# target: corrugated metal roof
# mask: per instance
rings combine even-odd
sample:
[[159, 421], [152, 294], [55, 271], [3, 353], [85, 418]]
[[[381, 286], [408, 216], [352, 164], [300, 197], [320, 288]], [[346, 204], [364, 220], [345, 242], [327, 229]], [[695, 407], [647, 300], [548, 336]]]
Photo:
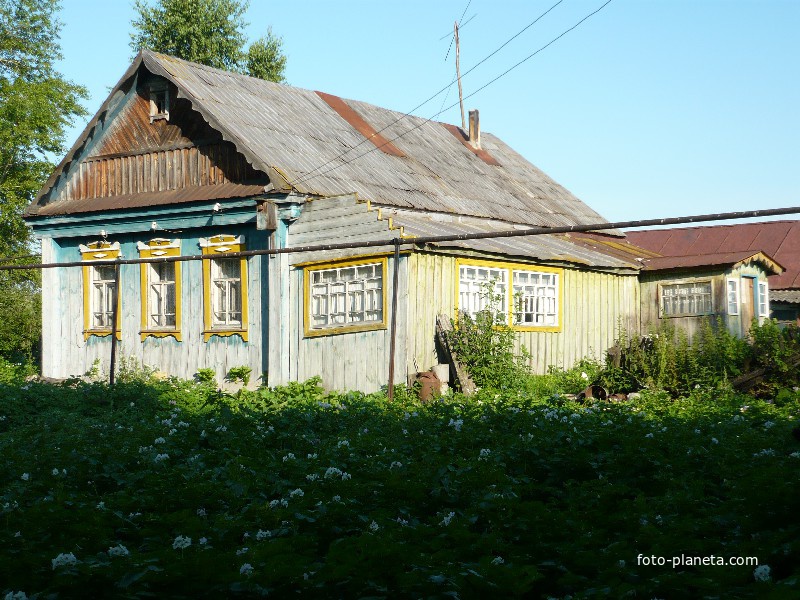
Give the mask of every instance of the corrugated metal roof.
[[729, 252], [763, 252], [786, 268], [782, 275], [774, 275], [769, 278], [769, 284], [772, 289], [791, 289], [800, 288], [800, 221], [774, 221], [759, 223], [750, 223], [655, 230], [639, 230], [626, 232], [627, 238], [632, 243], [665, 256], [682, 257], [701, 254], [711, 254]]
[[782, 302], [800, 304], [800, 290], [770, 290], [770, 302]]
[[27, 213], [31, 216], [48, 216], [63, 215], [79, 212], [93, 212], [107, 210], [137, 208], [158, 205], [162, 205], [235, 198], [245, 198], [264, 194], [264, 185], [252, 185], [227, 182], [221, 184], [206, 186], [191, 186], [173, 190], [120, 195], [96, 198], [78, 199], [49, 204], [41, 207], [36, 207]]
[[[543, 227], [606, 222], [601, 216], [493, 135], [482, 132], [482, 148], [500, 164], [488, 164], [457, 139], [443, 124], [356, 101], [345, 100], [348, 107], [406, 156], [392, 156], [380, 151], [316, 93], [195, 64], [143, 50], [118, 86], [134, 75], [141, 64], [151, 72], [169, 79], [207, 122], [240, 151], [254, 167], [268, 173], [276, 189], [285, 189], [279, 173], [301, 194], [332, 196], [357, 192], [361, 198], [380, 205], [474, 216]], [[67, 165], [89, 133], [96, 116], [60, 166]], [[44, 191], [56, 180], [52, 176]]]
[[[536, 235], [532, 236], [466, 240], [435, 244], [439, 248], [449, 248], [468, 249], [479, 252], [556, 263], [568, 263], [601, 269], [605, 269], [635, 274], [642, 266], [634, 261], [625, 260], [575, 243], [565, 236], [559, 235]], [[527, 227], [489, 219], [396, 209], [383, 209], [382, 217], [391, 217], [393, 226], [402, 226], [404, 235], [409, 236], [457, 235], [471, 233], [495, 232], [523, 229]]]
[[686, 269], [702, 267], [726, 267], [749, 261], [756, 261], [761, 262], [769, 273], [778, 273], [783, 272], [783, 268], [763, 252], [744, 251], [740, 252], [732, 252], [703, 254], [687, 256], [671, 256], [647, 258], [642, 261], [645, 271], [660, 271]]

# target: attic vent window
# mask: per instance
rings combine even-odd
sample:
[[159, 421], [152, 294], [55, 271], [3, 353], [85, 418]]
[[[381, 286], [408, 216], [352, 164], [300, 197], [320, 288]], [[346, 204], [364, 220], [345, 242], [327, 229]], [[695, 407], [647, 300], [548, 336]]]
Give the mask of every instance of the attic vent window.
[[169, 92], [167, 86], [152, 86], [150, 89], [150, 122], [161, 119], [169, 120]]

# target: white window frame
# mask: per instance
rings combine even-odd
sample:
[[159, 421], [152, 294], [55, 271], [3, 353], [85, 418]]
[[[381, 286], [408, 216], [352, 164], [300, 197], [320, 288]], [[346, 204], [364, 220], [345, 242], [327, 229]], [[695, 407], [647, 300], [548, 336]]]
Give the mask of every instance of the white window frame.
[[[524, 328], [558, 327], [559, 321], [560, 291], [559, 273], [541, 271], [514, 269], [512, 273], [512, 281], [513, 303], [512, 322], [515, 327]], [[540, 279], [537, 283], [530, 282], [523, 284], [517, 281], [517, 275]], [[520, 315], [528, 315], [532, 315], [534, 321], [522, 321]], [[526, 293], [526, 289], [533, 288], [533, 293]]]
[[[309, 265], [304, 268], [305, 296], [304, 294], [305, 332], [306, 336], [314, 336], [381, 329], [386, 329], [387, 301], [386, 285], [387, 257], [371, 258]], [[363, 273], [368, 268], [371, 273]]]
[[[158, 263], [144, 263], [140, 265], [141, 319], [141, 329], [140, 333], [142, 341], [149, 336], [159, 337], [172, 336], [181, 341], [181, 291], [181, 262], [160, 262]], [[180, 256], [180, 241], [161, 238], [154, 238], [145, 243], [141, 242], [137, 243], [140, 258], [156, 258]], [[170, 286], [174, 291], [174, 313], [167, 312], [166, 307]], [[172, 272], [172, 280], [160, 278], [159, 268], [168, 264]], [[173, 323], [166, 323], [167, 318], [172, 316]], [[159, 297], [164, 299], [163, 303], [159, 302]]]
[[[237, 258], [210, 259], [210, 285], [211, 318], [212, 328], [233, 329], [241, 328], [243, 320], [242, 316], [243, 312], [242, 279], [241, 260]], [[227, 265], [235, 265], [236, 274], [232, 276], [226, 276], [223, 271], [223, 263]], [[238, 314], [238, 319], [234, 316]]]
[[[706, 316], [714, 314], [714, 289], [713, 280], [709, 279], [701, 279], [703, 280], [681, 281], [659, 284], [659, 310], [661, 318]], [[685, 295], [687, 304], [691, 302], [690, 298], [695, 298], [694, 302], [697, 303], [697, 297], [703, 297], [705, 306], [705, 299], [709, 300], [707, 302], [708, 310], [684, 310], [680, 312], [667, 312], [667, 298], [678, 298]], [[701, 286], [708, 286], [708, 292], [698, 292], [683, 294], [668, 294], [665, 293], [673, 288], [677, 290], [684, 288], [697, 288]]]
[[[200, 238], [200, 247], [205, 259], [203, 263], [204, 329], [204, 341], [208, 341], [214, 336], [226, 336], [239, 335], [246, 343], [248, 340], [248, 314], [249, 308], [248, 291], [247, 258], [218, 257], [214, 255], [235, 252], [241, 252], [246, 250], [243, 236], [236, 236], [228, 234], [221, 234], [208, 238]], [[222, 271], [222, 261], [234, 261], [238, 268], [238, 276], [226, 277]], [[236, 303], [231, 305], [232, 288], [237, 288]], [[237, 313], [239, 318], [234, 318]], [[221, 306], [222, 310], [217, 309]]]
[[[560, 332], [562, 327], [563, 299], [563, 285], [564, 269], [553, 267], [472, 259], [457, 259], [456, 264], [456, 273], [458, 284], [455, 290], [455, 303], [458, 314], [466, 314], [473, 318], [478, 311], [489, 308], [484, 286], [493, 282], [493, 293], [501, 298], [502, 306], [493, 307], [498, 313], [498, 325], [505, 325], [517, 331], [546, 332]], [[526, 303], [531, 310], [527, 311], [535, 322], [523, 322], [520, 316], [520, 303], [523, 308]], [[528, 276], [539, 279], [537, 284], [532, 281], [522, 282]]]
[[740, 298], [741, 294], [740, 287], [740, 278], [726, 278], [726, 294], [727, 314], [734, 316], [740, 314]]
[[[92, 330], [110, 330], [112, 326], [114, 303], [116, 296], [115, 265], [101, 265], [97, 266], [91, 265], [89, 268], [91, 276], [90, 289], [90, 324]], [[110, 278], [103, 278], [100, 276], [101, 270], [106, 271], [111, 273]]]
[[758, 294], [758, 314], [759, 318], [768, 318], [770, 313], [769, 304], [769, 292], [768, 281], [759, 279], [757, 284]]
[[[479, 263], [465, 263], [459, 265], [458, 307], [460, 312], [474, 319], [479, 312], [489, 308], [494, 309], [507, 320], [510, 300], [509, 295], [509, 270], [505, 267]], [[500, 298], [493, 308], [491, 307], [485, 289], [490, 286], [493, 295]]]
[[[120, 298], [117, 292], [114, 278], [109, 279], [100, 277], [100, 269], [108, 269], [112, 271], [119, 265], [94, 265], [91, 261], [112, 260], [120, 258], [121, 254], [119, 242], [110, 243], [104, 240], [90, 243], [86, 245], [80, 244], [79, 249], [84, 263], [83, 270], [84, 339], [88, 340], [90, 336], [105, 336], [111, 334], [112, 328], [116, 329], [117, 340], [121, 335], [119, 326], [120, 320]], [[114, 302], [117, 302], [117, 328], [112, 327]]]

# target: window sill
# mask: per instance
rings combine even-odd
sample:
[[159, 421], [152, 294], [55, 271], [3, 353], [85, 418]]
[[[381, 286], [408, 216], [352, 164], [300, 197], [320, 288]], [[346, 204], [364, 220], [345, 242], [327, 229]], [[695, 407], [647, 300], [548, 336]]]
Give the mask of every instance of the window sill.
[[140, 337], [143, 342], [146, 338], [151, 337], [160, 338], [171, 337], [175, 338], [176, 341], [181, 342], [182, 338], [181, 332], [178, 330], [140, 330]]
[[[84, 330], [83, 334], [84, 336], [84, 340], [87, 341], [91, 336], [100, 337], [109, 337], [112, 333], [110, 329], [98, 329], [96, 330]], [[121, 342], [121, 331], [116, 331], [116, 339]]]
[[561, 332], [562, 328], [559, 326], [534, 326], [520, 325], [516, 325], [511, 328], [516, 332]]
[[208, 342], [213, 336], [222, 337], [229, 337], [237, 335], [241, 337], [244, 342], [248, 342], [248, 331], [244, 329], [212, 329], [212, 330], [203, 330], [203, 341]]
[[361, 332], [386, 330], [387, 326], [385, 322], [380, 322], [378, 323], [374, 323], [362, 325], [354, 325], [337, 327], [333, 327], [317, 329], [306, 329], [304, 337], [309, 338], [344, 334]]

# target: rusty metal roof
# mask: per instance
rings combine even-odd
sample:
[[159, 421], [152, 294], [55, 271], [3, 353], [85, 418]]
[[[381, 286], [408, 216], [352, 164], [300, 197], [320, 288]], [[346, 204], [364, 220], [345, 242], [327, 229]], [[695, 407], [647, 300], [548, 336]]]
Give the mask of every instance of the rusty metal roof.
[[[235, 74], [148, 51], [142, 51], [43, 189], [40, 198], [54, 182], [58, 173], [72, 160], [116, 91], [143, 67], [177, 85], [179, 97], [186, 98], [199, 113], [257, 169], [266, 172], [277, 190], [293, 189], [302, 194], [332, 196], [354, 193], [376, 205], [489, 218], [541, 227], [607, 222], [596, 212], [493, 135], [482, 133], [483, 157], [464, 145], [444, 124], [351, 100], [340, 100], [357, 118], [346, 119], [315, 92]], [[378, 150], [353, 123], [363, 123], [389, 141], [397, 151], [390, 154]]]
[[95, 198], [77, 199], [48, 204], [40, 207], [31, 207], [27, 214], [29, 216], [51, 216], [119, 209], [127, 209], [202, 201], [217, 200], [235, 198], [247, 198], [264, 194], [266, 188], [263, 184], [255, 185], [226, 182], [221, 184], [206, 186], [190, 186], [173, 190], [111, 196]]
[[772, 258], [786, 269], [783, 274], [770, 276], [769, 281], [771, 289], [789, 289], [800, 288], [800, 221], [775, 221], [769, 222], [667, 229], [626, 231], [627, 239], [634, 244], [663, 255], [677, 258], [700, 255], [709, 255], [730, 252], [762, 252]]
[[668, 271], [706, 267], [729, 267], [750, 262], [760, 262], [770, 274], [778, 274], [783, 272], [783, 268], [764, 253], [749, 251], [736, 252], [715, 253], [685, 256], [670, 256], [647, 258], [642, 261], [645, 271]]

